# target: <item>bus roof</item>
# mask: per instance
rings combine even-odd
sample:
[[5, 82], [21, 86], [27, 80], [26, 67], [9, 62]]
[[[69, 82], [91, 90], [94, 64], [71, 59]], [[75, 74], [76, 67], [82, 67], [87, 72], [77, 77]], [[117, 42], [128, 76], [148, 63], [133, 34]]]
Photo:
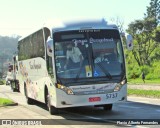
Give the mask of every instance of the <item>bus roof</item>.
[[50, 27], [52, 31], [53, 32], [62, 31], [73, 30], [77, 30], [92, 29], [118, 29], [116, 25], [110, 24], [108, 24], [106, 20], [104, 18], [100, 19], [86, 19], [72, 20], [60, 21], [58, 22], [56, 21], [55, 25], [53, 20], [53, 26]]
[[33, 32], [28, 34], [29, 35], [23, 36], [22, 37], [17, 40], [20, 41], [26, 38], [27, 37], [28, 37], [33, 34], [37, 32], [42, 29], [44, 28], [39, 28], [41, 29], [38, 29], [34, 31]]
[[112, 24], [108, 24], [106, 20], [103, 18], [99, 19], [84, 19], [68, 20], [63, 20], [65, 21], [57, 20], [49, 21], [45, 23], [43, 27], [38, 30], [37, 30], [32, 33], [31, 33], [28, 35], [20, 38], [19, 41], [24, 39], [25, 38], [42, 29], [45, 27], [49, 29], [51, 33], [51, 37], [53, 32], [63, 31], [72, 30], [79, 30], [94, 29], [118, 29], [118, 27], [116, 25]]

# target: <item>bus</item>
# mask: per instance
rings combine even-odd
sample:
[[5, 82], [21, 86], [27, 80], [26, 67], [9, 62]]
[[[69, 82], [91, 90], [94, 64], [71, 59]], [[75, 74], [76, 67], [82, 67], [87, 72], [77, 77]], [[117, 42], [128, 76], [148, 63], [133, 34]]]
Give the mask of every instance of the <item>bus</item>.
[[[19, 89], [26, 97], [28, 104], [32, 104], [34, 100], [36, 100], [45, 103], [51, 115], [52, 114], [57, 114], [59, 109], [62, 108], [84, 106], [91, 106], [102, 107], [106, 110], [111, 110], [114, 103], [118, 102], [122, 102], [127, 100], [127, 83], [124, 54], [122, 42], [120, 33], [117, 26], [113, 24], [108, 24], [105, 19], [96, 19], [92, 20], [85, 20], [69, 21], [59, 22], [55, 24], [54, 23], [49, 25], [50, 27], [45, 26], [29, 35], [18, 40], [18, 72], [17, 77], [19, 85]], [[103, 60], [99, 59], [103, 57]]]
[[10, 85], [11, 86], [11, 90], [14, 92], [19, 92], [19, 86], [17, 78], [16, 80], [17, 71], [17, 67], [16, 64], [17, 66], [16, 56], [14, 56], [13, 59], [13, 63], [9, 64], [11, 63], [9, 63], [7, 75], [5, 81], [6, 79], [6, 85]]
[[8, 85], [12, 82], [11, 81], [13, 78], [12, 71], [13, 73], [13, 65], [9, 63], [7, 74], [6, 79], [5, 77], [6, 85]]

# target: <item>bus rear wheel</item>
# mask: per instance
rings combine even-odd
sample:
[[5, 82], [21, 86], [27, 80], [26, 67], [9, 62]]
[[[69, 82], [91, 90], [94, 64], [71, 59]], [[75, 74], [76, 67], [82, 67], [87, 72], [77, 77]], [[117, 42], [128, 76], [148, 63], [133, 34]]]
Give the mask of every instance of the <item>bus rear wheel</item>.
[[51, 115], [54, 115], [58, 114], [58, 109], [55, 107], [51, 105], [51, 101], [50, 97], [48, 93], [48, 90], [45, 90], [45, 100], [47, 108], [47, 109]]
[[25, 84], [24, 88], [24, 92], [26, 99], [27, 104], [34, 104], [34, 103], [33, 99], [29, 98], [28, 95], [27, 88]]
[[112, 104], [107, 104], [103, 106], [103, 109], [107, 111], [111, 111], [113, 106]]

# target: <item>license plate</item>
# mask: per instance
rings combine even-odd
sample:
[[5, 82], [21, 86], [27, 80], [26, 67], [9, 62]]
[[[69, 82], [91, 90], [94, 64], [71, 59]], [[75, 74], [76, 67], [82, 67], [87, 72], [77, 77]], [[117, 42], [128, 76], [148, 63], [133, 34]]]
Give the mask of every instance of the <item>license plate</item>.
[[107, 94], [106, 97], [107, 99], [116, 98], [117, 98], [117, 95], [119, 94], [115, 93], [109, 93], [111, 94]]
[[101, 101], [101, 98], [99, 97], [90, 97], [89, 100], [89, 102], [94, 102]]

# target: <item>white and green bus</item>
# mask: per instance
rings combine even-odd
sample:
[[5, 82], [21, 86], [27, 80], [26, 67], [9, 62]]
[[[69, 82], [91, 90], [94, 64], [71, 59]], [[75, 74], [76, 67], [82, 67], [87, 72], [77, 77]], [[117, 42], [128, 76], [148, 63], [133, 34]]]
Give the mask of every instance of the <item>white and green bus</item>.
[[[103, 18], [98, 20], [92, 20], [74, 21], [70, 22], [68, 21], [60, 23], [55, 25], [53, 20], [53, 27], [44, 27], [33, 33], [25, 37], [20, 39], [18, 43], [18, 74], [19, 86], [20, 92], [25, 94], [27, 101], [29, 104], [36, 100], [42, 102], [46, 104], [48, 109], [51, 114], [56, 114], [59, 108], [73, 107], [80, 106], [100, 106], [104, 108], [104, 110], [112, 110], [112, 104], [117, 102], [126, 101], [127, 97], [127, 84], [125, 64], [124, 55], [121, 38], [120, 34], [116, 25], [112, 25], [107, 23]], [[68, 51], [68, 47], [70, 44], [70, 51]], [[74, 63], [78, 63], [75, 67]], [[76, 60], [76, 62], [71, 61]], [[78, 58], [80, 55], [80, 59]]]

